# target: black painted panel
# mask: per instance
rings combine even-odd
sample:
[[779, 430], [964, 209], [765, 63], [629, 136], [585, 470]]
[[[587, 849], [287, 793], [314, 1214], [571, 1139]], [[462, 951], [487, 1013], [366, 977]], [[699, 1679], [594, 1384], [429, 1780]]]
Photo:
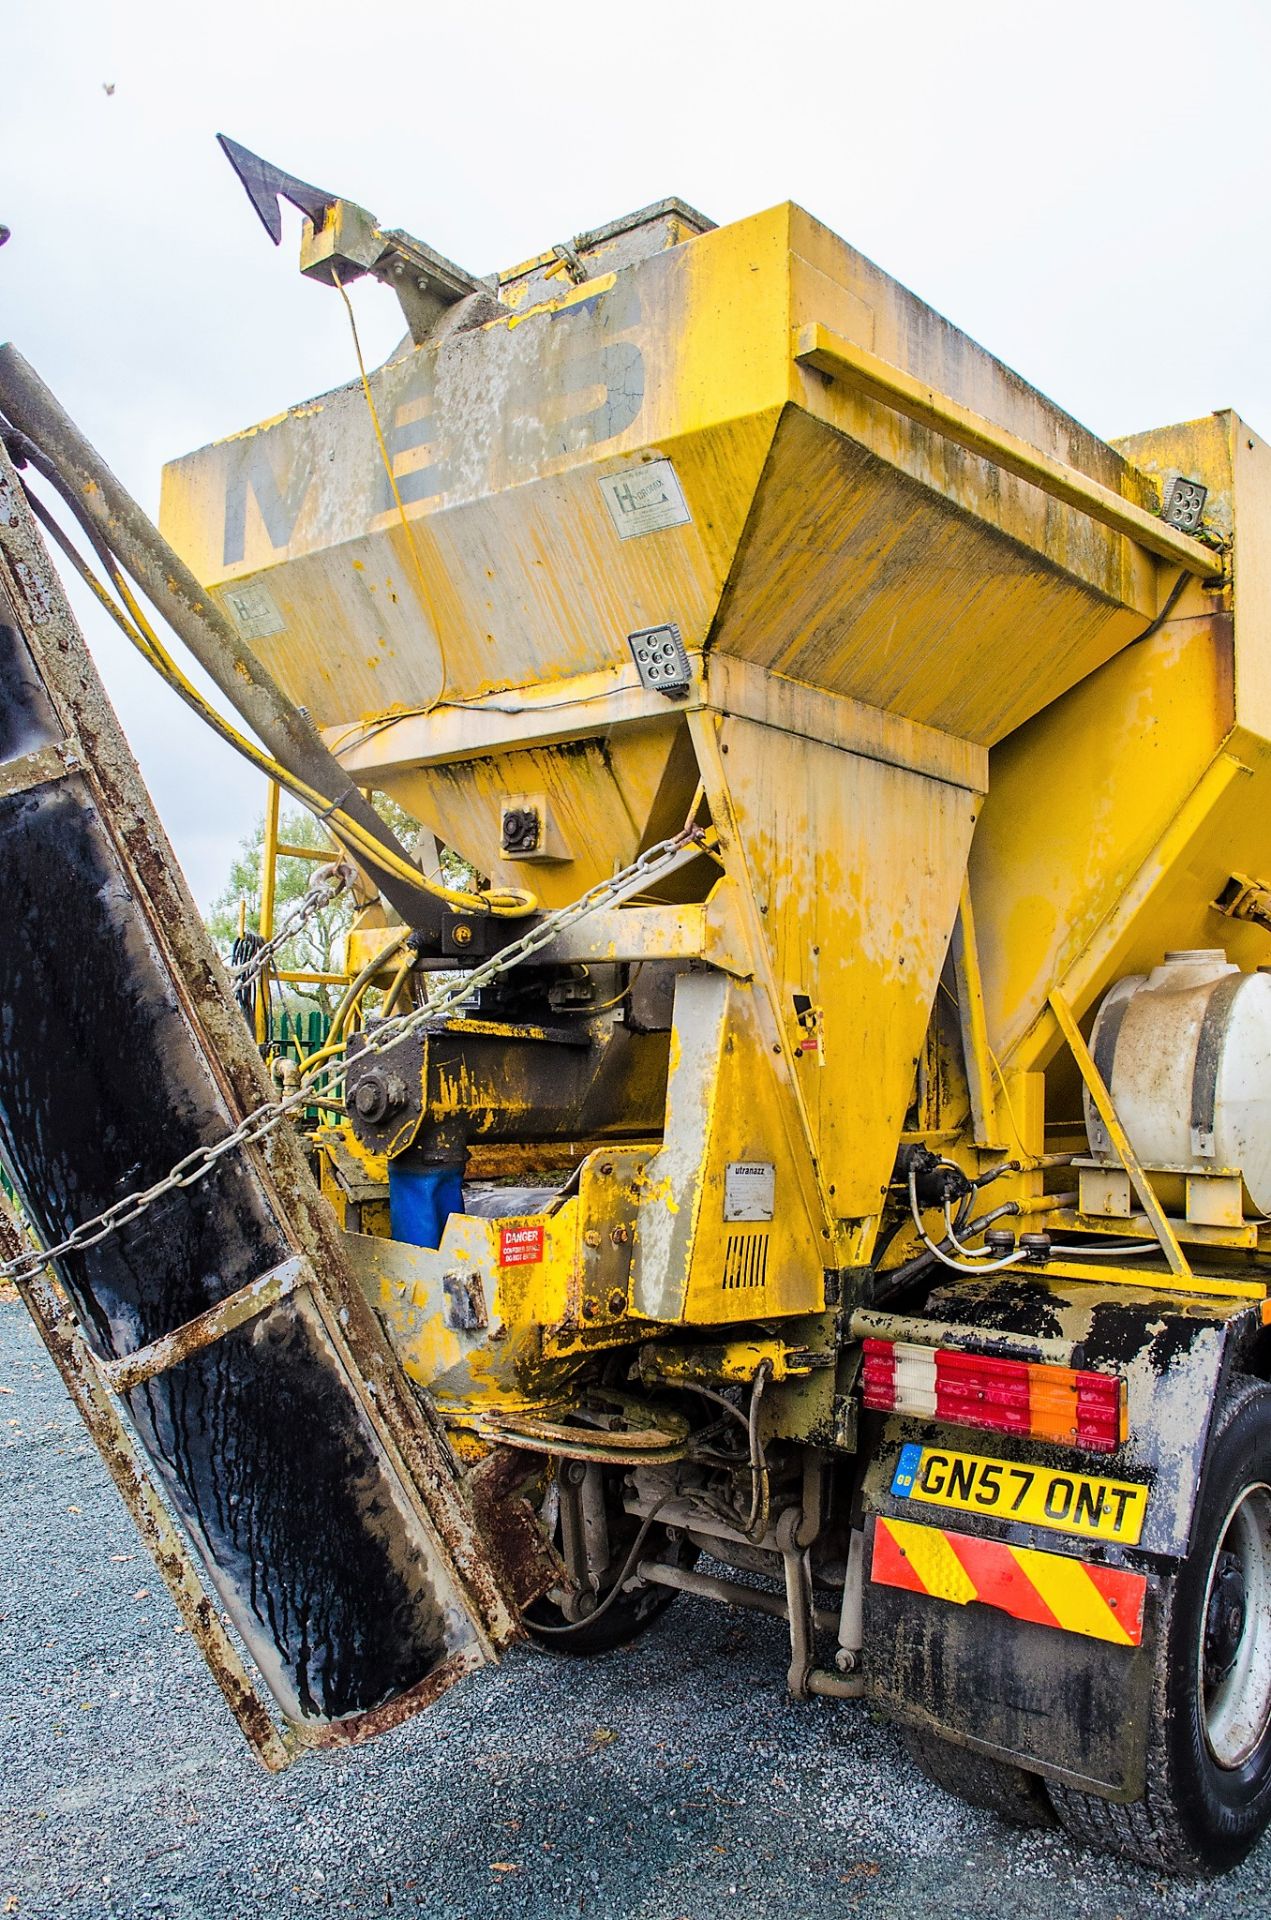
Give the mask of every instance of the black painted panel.
[[[226, 1605], [285, 1710], [296, 1719], [342, 1717], [370, 1709], [416, 1684], [473, 1634], [445, 1569], [430, 1570], [428, 1543], [387, 1466], [311, 1301], [292, 1299], [131, 1393], [130, 1410], [171, 1498], [204, 1554]], [[4, 884], [4, 923], [0, 946], [0, 1150], [42, 1235], [51, 1240], [125, 1194], [151, 1183], [193, 1147], [222, 1137], [231, 1124], [84, 782], [74, 777], [0, 799], [0, 863]], [[95, 1351], [109, 1358], [148, 1343], [289, 1256], [290, 1248], [251, 1169], [234, 1155], [205, 1183], [167, 1196], [131, 1227], [62, 1263], [63, 1277]]]
[[22, 636], [13, 627], [0, 624], [0, 764], [52, 744], [61, 734], [51, 706]]

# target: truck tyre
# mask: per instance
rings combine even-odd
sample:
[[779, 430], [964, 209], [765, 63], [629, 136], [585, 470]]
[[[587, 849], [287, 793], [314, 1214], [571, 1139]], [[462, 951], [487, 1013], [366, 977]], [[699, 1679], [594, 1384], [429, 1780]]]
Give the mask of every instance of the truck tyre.
[[1166, 1585], [1156, 1661], [1145, 1796], [1128, 1807], [1051, 1782], [1048, 1793], [1063, 1825], [1076, 1840], [1176, 1874], [1197, 1877], [1221, 1874], [1244, 1858], [1271, 1818], [1271, 1387], [1247, 1379], [1235, 1387], [1216, 1414], [1202, 1477], [1192, 1551]]
[[928, 1780], [949, 1793], [1018, 1827], [1054, 1827], [1055, 1817], [1040, 1777], [1024, 1768], [975, 1752], [922, 1729], [907, 1727], [899, 1729], [907, 1753]]
[[[602, 1586], [596, 1597], [598, 1617], [570, 1623], [558, 1607], [545, 1597], [525, 1609], [522, 1617], [529, 1634], [544, 1650], [575, 1655], [600, 1654], [629, 1643], [653, 1623], [678, 1596], [675, 1589], [650, 1583], [613, 1596], [611, 1586]], [[666, 1561], [689, 1568], [699, 1559], [698, 1550], [680, 1536], [671, 1540], [665, 1527], [654, 1523], [647, 1536], [641, 1557]], [[613, 1555], [607, 1576], [615, 1579], [638, 1531], [639, 1523], [615, 1503], [609, 1514]]]
[[563, 1614], [547, 1600], [539, 1601], [525, 1611], [523, 1618], [529, 1635], [546, 1651], [577, 1656], [603, 1653], [628, 1644], [654, 1622], [677, 1596], [676, 1591], [667, 1587], [648, 1585], [618, 1597], [594, 1623], [586, 1619], [561, 1632], [566, 1625]]

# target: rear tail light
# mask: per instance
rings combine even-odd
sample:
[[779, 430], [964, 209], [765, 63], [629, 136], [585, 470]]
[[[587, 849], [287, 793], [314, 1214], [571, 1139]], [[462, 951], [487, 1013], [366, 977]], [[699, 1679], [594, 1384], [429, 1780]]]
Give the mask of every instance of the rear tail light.
[[866, 1407], [1077, 1446], [1096, 1452], [1114, 1452], [1127, 1436], [1125, 1381], [1116, 1375], [1077, 1370], [871, 1337], [864, 1340], [863, 1393]]

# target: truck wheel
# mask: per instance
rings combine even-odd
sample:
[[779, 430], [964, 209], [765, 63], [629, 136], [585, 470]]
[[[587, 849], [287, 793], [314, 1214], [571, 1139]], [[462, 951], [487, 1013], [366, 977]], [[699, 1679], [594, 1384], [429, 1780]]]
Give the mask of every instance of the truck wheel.
[[[597, 1618], [568, 1623], [560, 1609], [545, 1597], [525, 1609], [522, 1616], [529, 1635], [547, 1650], [575, 1655], [603, 1653], [628, 1643], [645, 1630], [678, 1597], [675, 1589], [650, 1583], [612, 1597], [612, 1586], [602, 1585], [597, 1595]], [[698, 1550], [681, 1537], [670, 1541], [665, 1528], [655, 1523], [647, 1535], [641, 1558], [664, 1560], [690, 1568], [699, 1558]], [[613, 1555], [608, 1572], [609, 1579], [617, 1578], [640, 1524], [618, 1507], [610, 1513], [610, 1533]]]
[[900, 1729], [905, 1750], [924, 1775], [937, 1786], [972, 1805], [991, 1812], [1010, 1824], [1022, 1827], [1054, 1827], [1055, 1816], [1039, 1776], [1023, 1768], [971, 1750], [922, 1729], [904, 1727]]
[[546, 1599], [535, 1603], [522, 1615], [529, 1635], [546, 1651], [577, 1656], [603, 1653], [627, 1644], [645, 1630], [677, 1596], [674, 1589], [650, 1585], [619, 1596], [594, 1623], [586, 1619], [574, 1624], [567, 1623], [559, 1609]]
[[1051, 1783], [1049, 1794], [1066, 1831], [1082, 1842], [1170, 1872], [1198, 1877], [1222, 1873], [1244, 1858], [1271, 1818], [1271, 1387], [1246, 1380], [1231, 1393], [1218, 1412], [1208, 1448], [1197, 1507], [1198, 1523], [1192, 1551], [1167, 1586], [1157, 1655], [1145, 1798], [1127, 1807]]

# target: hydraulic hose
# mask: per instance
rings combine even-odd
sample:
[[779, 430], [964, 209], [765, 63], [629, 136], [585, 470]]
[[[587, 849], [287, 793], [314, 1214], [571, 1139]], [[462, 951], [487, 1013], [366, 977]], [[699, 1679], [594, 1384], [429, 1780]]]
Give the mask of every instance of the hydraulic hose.
[[344, 1031], [359, 998], [374, 977], [403, 946], [410, 937], [410, 929], [402, 927], [387, 944], [373, 955], [350, 982], [336, 1008], [328, 1034], [319, 1053], [310, 1056], [301, 1063], [302, 1074], [322, 1055], [336, 1051], [343, 1041]]
[[[316, 797], [334, 832], [409, 924], [439, 937], [446, 906], [422, 881], [393, 833], [323, 741], [313, 721], [289, 699], [14, 346], [0, 345], [0, 410], [43, 457], [38, 466], [125, 567], [275, 761]], [[345, 818], [361, 831], [355, 835], [346, 831]]]
[[406, 994], [411, 976], [417, 965], [417, 956], [413, 953], [407, 953], [399, 963], [393, 979], [384, 997], [382, 1008], [382, 1016], [387, 1019], [394, 1015]]
[[[1020, 1263], [1029, 1257], [1021, 1250], [976, 1267], [953, 1258], [939, 1245], [931, 1240], [924, 1227], [916, 1189], [917, 1173], [911, 1168], [908, 1177], [908, 1191], [911, 1217], [928, 1256], [956, 1272], [978, 1276], [996, 1272]], [[1014, 1210], [1009, 1202], [1003, 1210]]]
[[536, 910], [536, 896], [520, 889], [494, 889], [478, 894], [450, 888], [424, 877], [403, 855], [392, 854], [375, 844], [356, 821], [251, 742], [205, 700], [168, 653], [132, 593], [114, 557], [91, 520], [84, 516], [65, 484], [33, 444], [10, 427], [9, 435], [22, 443], [19, 450], [51, 483], [67, 502], [121, 598], [122, 606], [114, 599], [37, 496], [26, 490], [31, 509], [83, 580], [146, 661], [206, 724], [262, 773], [297, 798], [340, 837], [364, 867], [395, 874], [412, 890], [421, 888], [433, 898], [457, 911], [516, 918]]

